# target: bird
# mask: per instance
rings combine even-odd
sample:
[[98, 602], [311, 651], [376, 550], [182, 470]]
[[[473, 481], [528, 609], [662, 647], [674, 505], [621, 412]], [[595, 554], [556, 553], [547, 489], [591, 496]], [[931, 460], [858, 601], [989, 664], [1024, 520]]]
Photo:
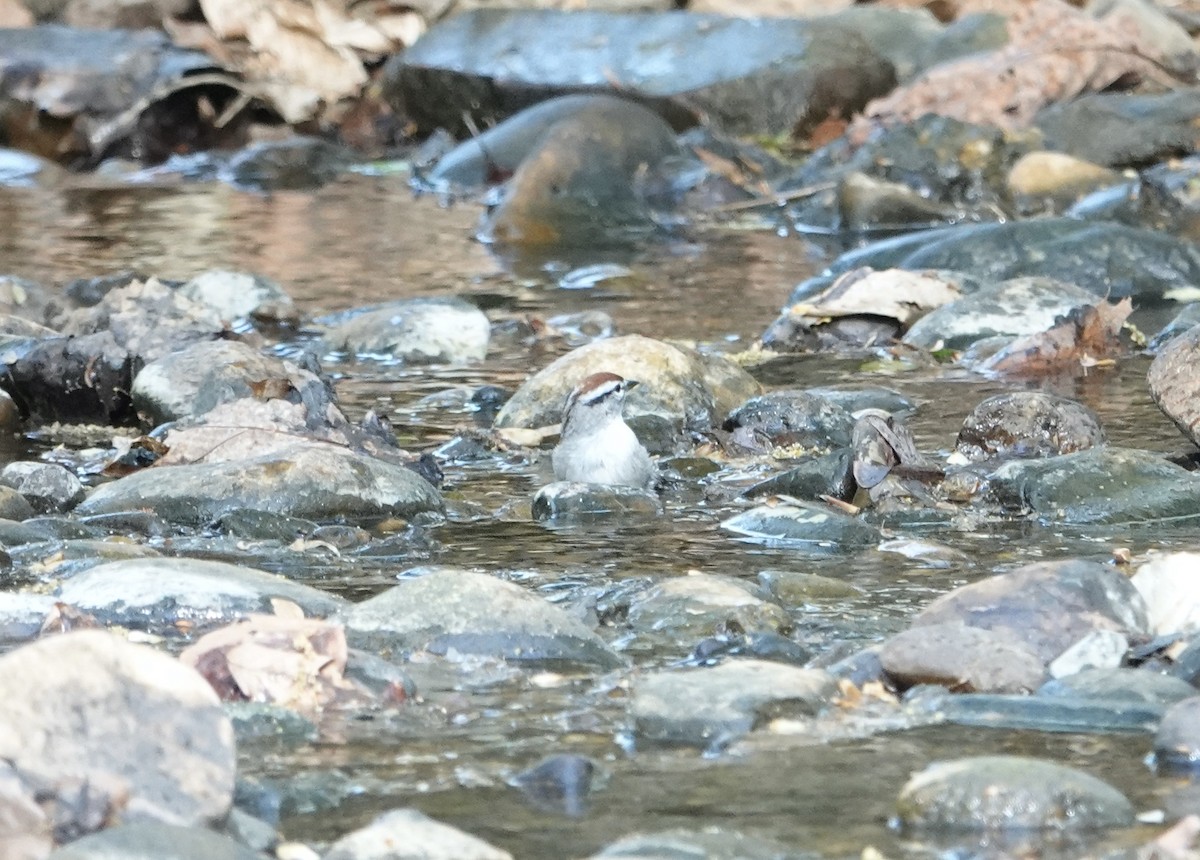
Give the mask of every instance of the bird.
[[655, 484], [657, 471], [651, 457], [624, 420], [622, 410], [627, 392], [640, 383], [609, 372], [597, 372], [586, 377], [573, 389], [566, 401], [559, 443], [552, 452], [552, 462], [556, 479], [560, 481], [626, 486], [649, 489]]

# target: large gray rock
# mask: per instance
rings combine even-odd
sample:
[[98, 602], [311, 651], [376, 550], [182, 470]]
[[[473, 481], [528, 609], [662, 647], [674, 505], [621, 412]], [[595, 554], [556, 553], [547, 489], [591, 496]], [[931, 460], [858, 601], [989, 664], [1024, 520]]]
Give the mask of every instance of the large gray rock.
[[974, 757], [932, 764], [911, 779], [901, 791], [897, 805], [902, 826], [919, 830], [962, 831], [1017, 829], [1075, 831], [1132, 824], [1134, 808], [1118, 790], [1089, 774], [1057, 763], [1016, 756]]
[[251, 273], [220, 270], [210, 270], [194, 277], [178, 288], [180, 294], [213, 310], [223, 319], [230, 321], [241, 318], [280, 323], [296, 323], [299, 319], [299, 313], [290, 297], [278, 283]]
[[207, 524], [234, 510], [252, 509], [317, 520], [345, 516], [408, 516], [442, 509], [442, 500], [436, 489], [412, 470], [336, 446], [302, 442], [283, 450], [252, 459], [146, 469], [97, 488], [76, 510], [81, 516], [150, 508], [166, 521], [196, 525]]
[[54, 636], [20, 648], [0, 658], [0, 755], [21, 771], [52, 781], [107, 773], [127, 783], [130, 809], [150, 817], [188, 825], [218, 822], [230, 811], [236, 765], [233, 729], [215, 693], [204, 678], [175, 659], [146, 646], [134, 645], [108, 632], [84, 631]]
[[496, 427], [543, 427], [559, 423], [568, 393], [585, 377], [598, 371], [608, 371], [641, 383], [627, 396], [625, 418], [652, 453], [672, 449], [686, 430], [707, 430], [738, 404], [762, 390], [751, 376], [725, 359], [703, 357], [691, 350], [634, 334], [597, 341], [567, 353], [527, 380], [498, 413]]
[[1195, 516], [1200, 509], [1200, 481], [1196, 475], [1156, 454], [1147, 451], [1103, 446], [1054, 457], [1006, 462], [988, 474], [989, 492], [1002, 504], [1031, 512], [1046, 521], [1076, 524], [1122, 523]]
[[768, 661], [738, 659], [710, 668], [659, 671], [644, 674], [635, 684], [630, 709], [637, 737], [651, 742], [705, 747], [722, 746], [746, 734], [762, 721], [775, 716], [813, 715], [828, 704], [836, 690], [836, 682], [829, 673], [818, 669], [804, 669]]
[[384, 813], [369, 824], [337, 840], [324, 856], [324, 860], [512, 860], [512, 855], [458, 829], [434, 820], [414, 809], [406, 808]]
[[350, 643], [358, 647], [396, 652], [427, 651], [437, 654], [483, 655], [528, 664], [576, 664], [607, 669], [619, 667], [625, 663], [590, 628], [560, 608], [514, 584], [483, 574], [451, 568], [433, 568], [347, 610], [342, 616]]
[[1151, 395], [1160, 408], [1176, 425], [1183, 434], [1195, 444], [1200, 444], [1200, 400], [1197, 396], [1200, 392], [1200, 326], [1195, 326], [1167, 342], [1159, 351], [1147, 373], [1147, 381]]
[[1008, 630], [984, 630], [959, 623], [917, 625], [892, 637], [884, 643], [879, 652], [881, 665], [892, 681], [902, 688], [925, 684], [938, 684], [959, 692], [1034, 692], [1045, 679], [1045, 664], [1038, 654], [1024, 644], [1018, 635]]
[[[146, 364], [134, 377], [132, 391], [133, 403], [138, 412], [157, 424], [206, 413], [219, 404], [255, 396], [265, 385], [283, 381], [298, 394], [313, 386], [324, 388], [326, 384], [315, 374], [283, 359], [262, 353], [239, 341], [217, 340], [196, 343]], [[329, 400], [333, 394], [326, 392], [323, 399]]]
[[94, 616], [104, 623], [157, 631], [174, 629], [175, 624], [182, 621], [203, 629], [229, 623], [252, 613], [273, 613], [272, 600], [279, 598], [297, 604], [307, 616], [326, 617], [346, 607], [346, 601], [333, 595], [274, 574], [226, 563], [196, 559], [166, 557], [111, 562], [93, 567], [66, 580], [57, 592], [60, 601]]
[[461, 128], [463, 115], [471, 115], [482, 128], [536, 101], [570, 92], [608, 90], [616, 80], [622, 94], [657, 106], [677, 127], [694, 124], [700, 114], [714, 125], [738, 133], [780, 133], [811, 127], [835, 111], [846, 117], [894, 84], [893, 69], [853, 28], [824, 20], [755, 20], [674, 12], [638, 15], [580, 11], [479, 9], [445, 20], [390, 64], [385, 74], [384, 95], [424, 127]]
[[37, 513], [51, 513], [69, 510], [84, 498], [85, 491], [81, 483], [74, 473], [60, 465], [53, 463], [26, 461], [8, 463], [0, 472], [0, 484], [18, 491]]

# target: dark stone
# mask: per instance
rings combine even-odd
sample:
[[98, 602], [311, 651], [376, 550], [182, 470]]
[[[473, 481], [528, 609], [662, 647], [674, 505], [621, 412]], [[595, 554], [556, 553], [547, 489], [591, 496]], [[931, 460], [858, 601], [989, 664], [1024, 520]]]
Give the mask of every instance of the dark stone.
[[262, 191], [314, 190], [343, 174], [355, 160], [352, 152], [344, 146], [317, 138], [299, 136], [279, 141], [266, 141], [252, 145], [235, 154], [221, 173], [222, 178], [243, 189]]
[[116, 342], [111, 332], [105, 331], [79, 337], [62, 337], [38, 342], [8, 367], [8, 371], [2, 381], [25, 417], [36, 423], [81, 423], [119, 425], [132, 423], [136, 418], [129, 393], [135, 365], [135, 359]]
[[723, 424], [724, 430], [748, 435], [750, 439], [763, 439], [772, 446], [787, 446], [824, 451], [848, 447], [855, 421], [847, 410], [826, 398], [803, 391], [776, 391], [753, 398], [733, 410]]
[[542, 522], [566, 523], [590, 520], [600, 517], [657, 516], [662, 513], [662, 503], [654, 492], [642, 488], [622, 486], [566, 482], [554, 482], [541, 488], [533, 499], [531, 510], [533, 519]]
[[17, 491], [26, 499], [37, 513], [56, 513], [71, 509], [84, 498], [85, 491], [79, 479], [65, 467], [52, 463], [25, 461], [11, 462], [0, 471], [0, 483]]
[[1069, 453], [1105, 443], [1105, 436], [1097, 415], [1083, 404], [1051, 394], [1025, 391], [996, 395], [980, 403], [966, 418], [956, 440], [955, 450], [971, 461], [1007, 456], [1024, 457], [1042, 457]]
[[1137, 702], [1159, 705], [1165, 705], [1196, 695], [1197, 691], [1192, 685], [1176, 677], [1142, 669], [1118, 668], [1090, 668], [1068, 676], [1050, 681], [1037, 690], [1037, 696]]
[[1156, 734], [1154, 745], [1155, 757], [1158, 765], [1167, 770], [1183, 770], [1194, 771], [1200, 761], [1200, 696], [1195, 696], [1175, 703], [1166, 712]]
[[572, 817], [579, 817], [587, 813], [590, 795], [598, 768], [593, 760], [584, 756], [564, 753], [548, 756], [529, 768], [514, 775], [508, 780], [508, 784], [518, 789], [528, 802], [538, 809], [556, 812]]
[[852, 470], [853, 463], [850, 449], [846, 448], [820, 456], [806, 459], [787, 471], [764, 480], [747, 489], [743, 495], [752, 498], [775, 495], [782, 495], [804, 500], [814, 501], [824, 495], [847, 501], [852, 498], [857, 489]]
[[846, 117], [895, 84], [892, 67], [849, 27], [823, 20], [775, 19], [754, 20], [677, 12], [642, 14], [486, 9], [472, 10], [443, 21], [385, 69], [384, 94], [390, 103], [426, 130], [439, 126], [460, 130], [464, 114], [473, 116], [477, 126], [484, 127], [540, 100], [571, 92], [605, 90], [614, 79], [623, 94], [657, 107], [676, 128], [695, 124], [701, 114], [715, 125], [737, 133], [804, 133], [834, 112]]
[[1019, 694], [955, 693], [934, 687], [914, 689], [904, 702], [909, 713], [935, 715], [938, 722], [971, 727], [1041, 732], [1085, 734], [1108, 733], [1148, 733], [1154, 731], [1166, 709], [1165, 705], [1117, 697], [1083, 698]]
[[1047, 146], [1102, 165], [1115, 167], [1142, 166], [1193, 153], [1197, 146], [1194, 121], [1200, 110], [1200, 89], [1182, 88], [1163, 94], [1094, 93], [1049, 106], [1036, 116], [1035, 125], [1043, 132]]

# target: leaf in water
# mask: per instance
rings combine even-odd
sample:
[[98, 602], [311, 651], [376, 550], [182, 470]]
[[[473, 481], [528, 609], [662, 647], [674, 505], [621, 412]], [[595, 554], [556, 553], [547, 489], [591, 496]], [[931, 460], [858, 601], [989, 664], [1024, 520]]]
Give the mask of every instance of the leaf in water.
[[1087, 368], [1111, 362], [1126, 352], [1121, 336], [1123, 326], [1132, 309], [1131, 299], [1126, 298], [1115, 304], [1100, 300], [1096, 305], [1080, 307], [1058, 319], [1055, 325], [1046, 331], [1020, 338], [987, 359], [978, 367], [982, 371], [1000, 374], [1038, 377], [1055, 374], [1078, 368]]
[[896, 321], [905, 329], [925, 314], [960, 297], [961, 293], [957, 285], [931, 274], [895, 269], [876, 271], [866, 266], [843, 274], [826, 290], [808, 301], [791, 307], [788, 314], [812, 319], [812, 325], [829, 319], [856, 316], [882, 317]]

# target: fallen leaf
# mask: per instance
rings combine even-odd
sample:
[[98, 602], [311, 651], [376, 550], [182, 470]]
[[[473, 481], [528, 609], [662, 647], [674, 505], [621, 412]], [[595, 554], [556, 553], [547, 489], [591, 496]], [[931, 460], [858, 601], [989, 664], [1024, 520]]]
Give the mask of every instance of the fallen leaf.
[[814, 324], [827, 319], [860, 316], [882, 317], [897, 321], [904, 329], [932, 310], [959, 298], [961, 293], [957, 285], [930, 274], [899, 269], [875, 270], [867, 266], [842, 274], [823, 292], [804, 302], [791, 306], [788, 311], [789, 316], [809, 319]]
[[1114, 304], [1101, 300], [1095, 305], [1082, 306], [1057, 319], [1055, 325], [1046, 331], [1020, 338], [982, 362], [978, 370], [999, 374], [1038, 377], [1109, 363], [1126, 352], [1121, 336], [1123, 326], [1132, 309], [1131, 299], [1126, 298]]

